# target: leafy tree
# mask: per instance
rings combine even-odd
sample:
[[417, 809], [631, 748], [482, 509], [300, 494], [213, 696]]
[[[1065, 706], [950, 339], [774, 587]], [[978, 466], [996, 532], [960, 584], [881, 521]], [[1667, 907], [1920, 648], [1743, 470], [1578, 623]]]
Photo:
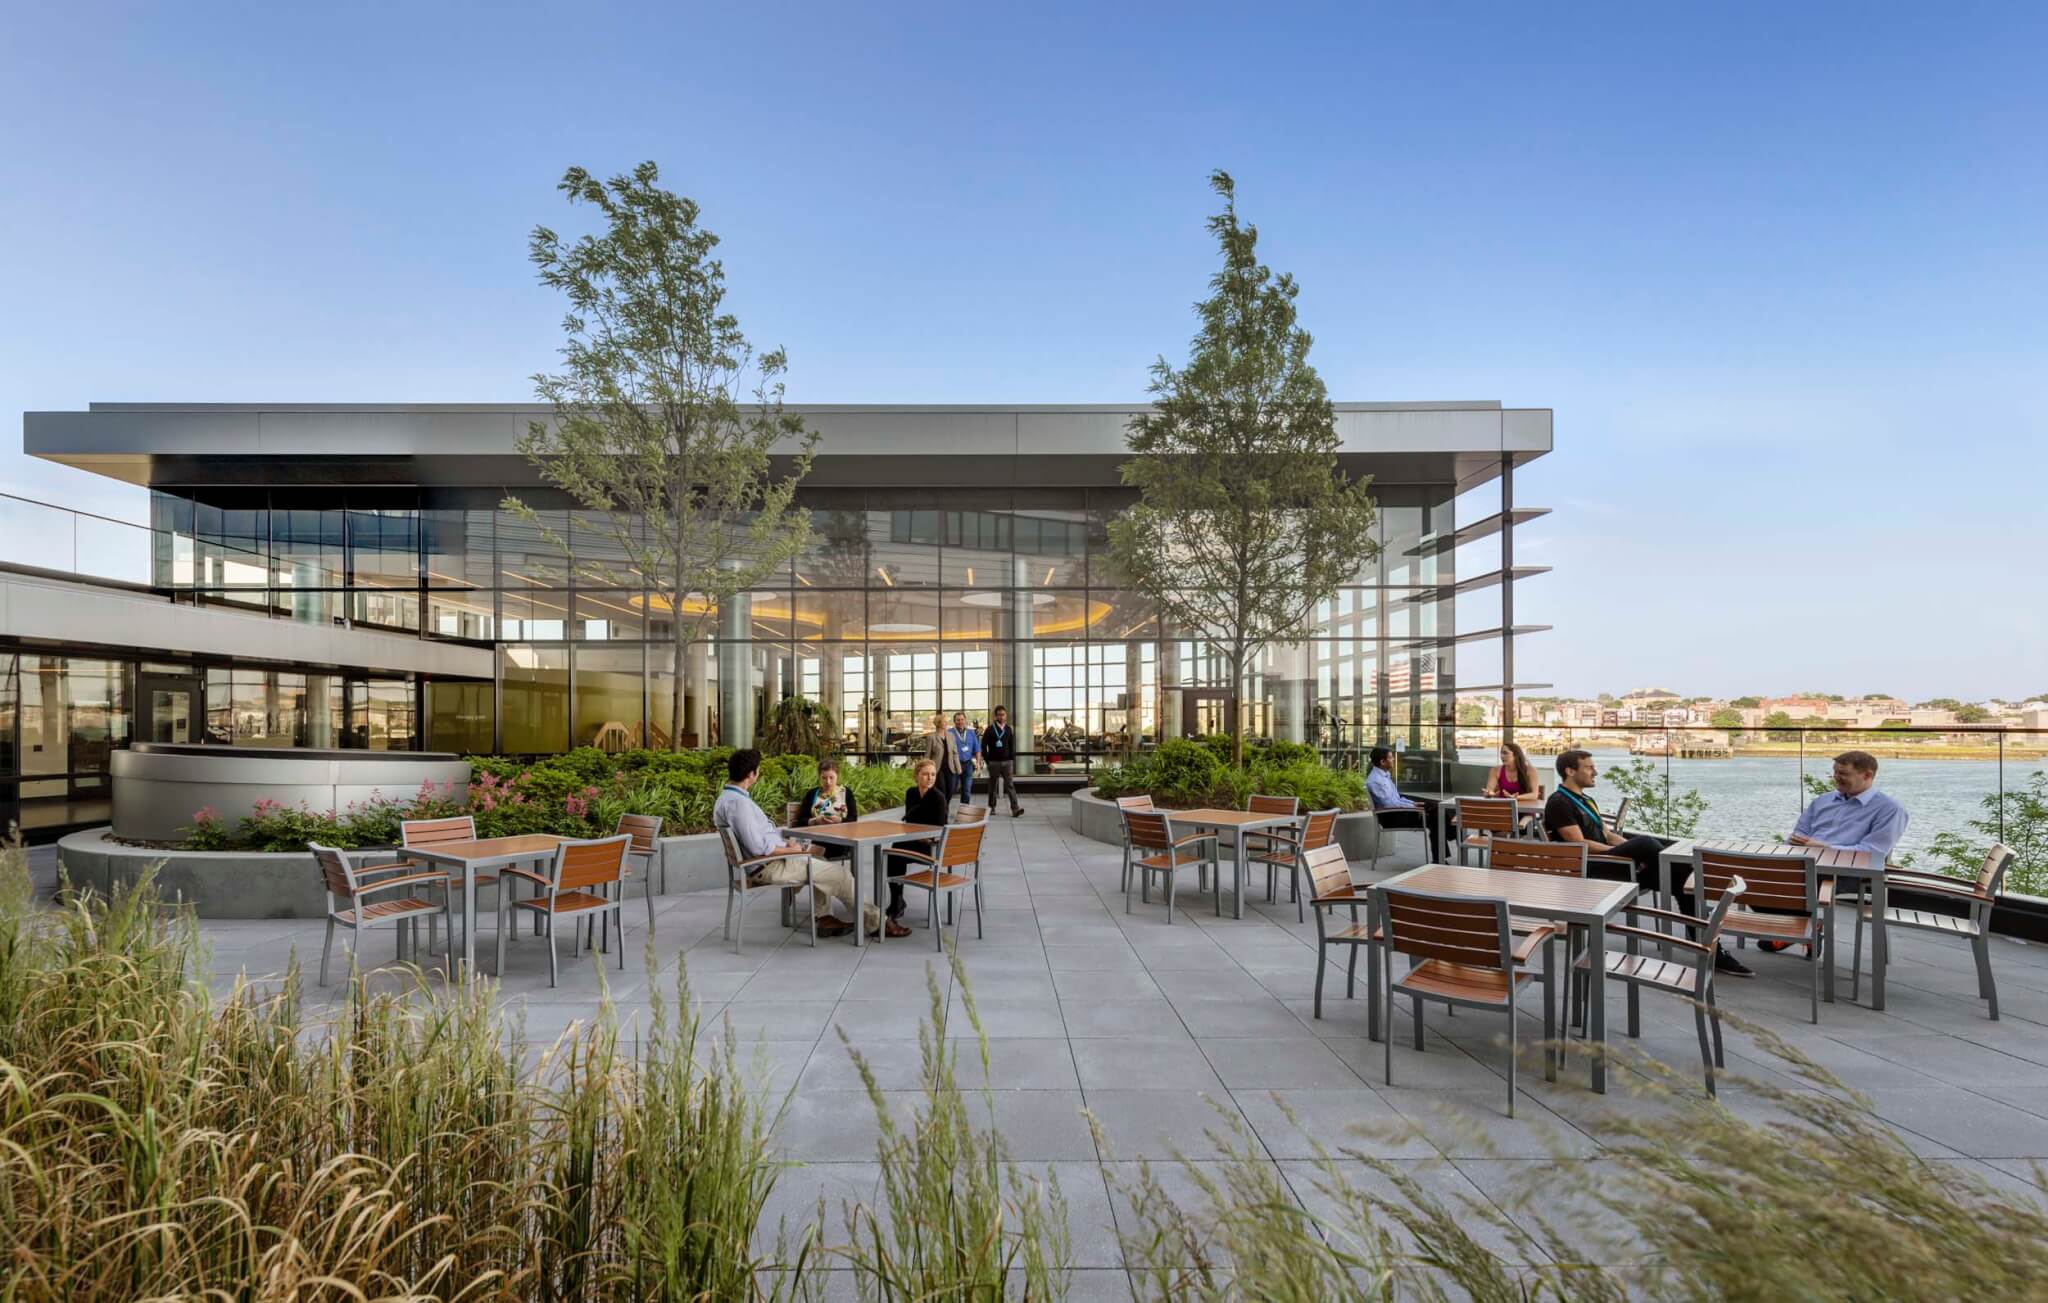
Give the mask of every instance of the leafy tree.
[[1786, 712], [1779, 710], [1768, 713], [1762, 722], [1768, 737], [1775, 741], [1796, 740], [1797, 735], [1795, 723]]
[[1761, 704], [1761, 698], [1754, 696], [1743, 696], [1732, 699], [1729, 704], [1734, 707], [1742, 709], [1751, 709], [1758, 708]]
[[1475, 703], [1459, 703], [1457, 710], [1458, 723], [1462, 726], [1480, 726], [1484, 724], [1485, 718], [1484, 708]]
[[1646, 759], [1640, 757], [1601, 769], [1600, 780], [1630, 801], [1627, 826], [1632, 829], [1680, 839], [1694, 837], [1709, 804], [1695, 789], [1671, 790], [1667, 775]]
[[1990, 712], [1980, 705], [1972, 704], [1961, 704], [1953, 709], [1956, 722], [1960, 724], [1980, 724], [1990, 719]]
[[[808, 515], [792, 506], [797, 483], [808, 471], [818, 436], [783, 405], [785, 354], [779, 349], [757, 356], [724, 303], [723, 264], [712, 256], [719, 237], [698, 225], [699, 205], [660, 186], [656, 164], [647, 162], [603, 183], [581, 168], [570, 168], [558, 187], [572, 204], [590, 204], [605, 218], [605, 231], [567, 242], [546, 226], [533, 229], [529, 255], [542, 283], [567, 295], [562, 372], [534, 376], [537, 394], [554, 407], [551, 421], [532, 423], [520, 446], [542, 477], [586, 510], [578, 528], [591, 527], [616, 561], [576, 561], [603, 582], [648, 590], [650, 606], [671, 616], [674, 693], [668, 732], [672, 749], [682, 749], [687, 649], [709, 635], [719, 606], [783, 569], [808, 540]], [[566, 554], [567, 542], [526, 503], [511, 497], [505, 503]], [[773, 465], [770, 452], [789, 458], [785, 472]]]
[[1980, 803], [1987, 817], [1966, 822], [1982, 839], [1969, 838], [1948, 829], [1938, 833], [1930, 851], [1944, 874], [1965, 879], [1974, 879], [1991, 844], [2001, 839], [2016, 852], [2004, 885], [2004, 891], [2032, 895], [2048, 894], [2048, 772], [2036, 770], [2023, 787], [1985, 796]]
[[1195, 306], [1200, 322], [1186, 367], [1176, 368], [1160, 357], [1151, 368], [1152, 409], [1129, 422], [1123, 482], [1139, 490], [1139, 501], [1109, 525], [1112, 562], [1128, 585], [1148, 595], [1180, 636], [1206, 640], [1216, 647], [1228, 667], [1233, 762], [1243, 760], [1243, 683], [1246, 667], [1269, 643], [1297, 631], [1313, 610], [1374, 557], [1374, 506], [1364, 479], [1353, 480], [1341, 469], [1335, 415], [1322, 380], [1307, 360], [1312, 336], [1296, 323], [1296, 282], [1258, 262], [1256, 229], [1237, 218], [1232, 179], [1220, 170], [1210, 180], [1225, 207], [1207, 222], [1224, 257], [1208, 298]]
[[1738, 729], [1743, 727], [1744, 721], [1740, 710], [1730, 707], [1725, 707], [1713, 712], [1709, 721], [1715, 728]]
[[1963, 708], [1964, 703], [1952, 697], [1939, 697], [1919, 703], [1917, 708], [1923, 709], [1956, 711]]

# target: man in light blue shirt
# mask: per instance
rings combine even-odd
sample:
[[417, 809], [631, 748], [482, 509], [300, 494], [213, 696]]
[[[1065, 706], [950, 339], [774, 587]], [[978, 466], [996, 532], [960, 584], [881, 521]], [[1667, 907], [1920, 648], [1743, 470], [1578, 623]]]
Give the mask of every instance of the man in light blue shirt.
[[[1910, 819], [1906, 810], [1894, 799], [1874, 788], [1878, 761], [1867, 752], [1852, 749], [1833, 758], [1833, 779], [1836, 790], [1815, 798], [1799, 818], [1788, 841], [1797, 845], [1868, 852], [1873, 865], [1882, 865], [1900, 840]], [[1786, 949], [1788, 942], [1762, 941], [1760, 947], [1771, 954]]]
[[1901, 839], [1910, 819], [1906, 810], [1895, 800], [1874, 787], [1878, 761], [1869, 753], [1852, 750], [1833, 758], [1834, 791], [1816, 798], [1799, 818], [1789, 839], [1793, 844], [1869, 852], [1874, 865], [1881, 865]]
[[1393, 773], [1395, 756], [1391, 748], [1383, 746], [1372, 748], [1366, 786], [1379, 825], [1383, 828], [1419, 827], [1426, 833], [1432, 862], [1440, 862], [1439, 827], [1432, 811], [1399, 793]]
[[958, 761], [958, 771], [951, 776], [955, 789], [949, 796], [957, 796], [962, 805], [970, 804], [976, 760], [981, 754], [979, 733], [968, 725], [965, 712], [954, 712], [952, 727], [945, 733], [945, 739]]

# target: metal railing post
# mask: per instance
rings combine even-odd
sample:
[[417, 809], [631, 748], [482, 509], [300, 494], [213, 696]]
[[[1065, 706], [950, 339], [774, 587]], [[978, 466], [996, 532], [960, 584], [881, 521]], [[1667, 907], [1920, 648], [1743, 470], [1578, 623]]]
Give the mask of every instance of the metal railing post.
[[2006, 839], [2005, 816], [2005, 756], [2006, 730], [2001, 726], [1998, 735], [1998, 798], [1996, 807], [1997, 811], [1998, 840], [2002, 845]]

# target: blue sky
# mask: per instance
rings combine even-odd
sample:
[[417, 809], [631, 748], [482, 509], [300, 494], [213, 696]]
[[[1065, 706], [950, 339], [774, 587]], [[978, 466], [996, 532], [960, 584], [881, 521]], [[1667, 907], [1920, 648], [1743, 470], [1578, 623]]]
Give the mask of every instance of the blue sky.
[[[1887, 691], [1916, 696], [2048, 692], [2048, 596], [2038, 524], [2048, 484], [2048, 90], [2039, 70], [2048, 13], [2042, 6], [1213, 6], [104, 6], [18, 9], [0, 53], [0, 230], [13, 253], [0, 294], [0, 416], [102, 400], [523, 400], [557, 344], [560, 310], [523, 261], [530, 226], [574, 224], [552, 187], [569, 163], [609, 173], [652, 157], [722, 235], [734, 306], [757, 342], [789, 348], [796, 401], [1121, 401], [1141, 397], [1150, 359], [1182, 356], [1214, 252], [1202, 228], [1210, 168], [1230, 169], [1269, 262], [1296, 275], [1317, 364], [1337, 399], [1485, 398], [1556, 409], [1557, 451], [1522, 476], [1520, 497], [1558, 510], [1523, 538], [1521, 557], [1557, 567], [1521, 589], [1522, 616], [1557, 628], [1524, 644], [1522, 676], [1585, 692], [1656, 684], [1694, 692]], [[139, 517], [139, 494], [22, 458], [10, 433], [0, 459], [8, 492]]]

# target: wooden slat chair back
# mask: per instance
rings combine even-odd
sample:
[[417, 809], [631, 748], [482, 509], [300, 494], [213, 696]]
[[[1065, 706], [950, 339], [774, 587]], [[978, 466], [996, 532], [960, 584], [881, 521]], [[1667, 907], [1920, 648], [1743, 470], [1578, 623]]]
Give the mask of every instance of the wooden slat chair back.
[[[1343, 848], [1333, 842], [1302, 852], [1303, 870], [1310, 882], [1310, 904], [1314, 912], [1318, 937], [1314, 1016], [1321, 1018], [1323, 985], [1327, 970], [1324, 951], [1337, 945], [1348, 949], [1346, 999], [1354, 998], [1358, 950], [1367, 948], [1369, 965], [1378, 962], [1371, 948], [1377, 944], [1378, 930], [1370, 918], [1370, 897], [1353, 883]], [[1330, 913], [1338, 908], [1347, 910], [1349, 924], [1340, 926]], [[1372, 1024], [1377, 1028], [1377, 1006], [1368, 1011]], [[1368, 918], [1360, 919], [1360, 907], [1368, 908]]]
[[[723, 824], [715, 824], [726, 859], [728, 891], [722, 936], [734, 941], [736, 954], [743, 953], [744, 915], [751, 894], [763, 891], [779, 892], [781, 899], [781, 916], [784, 927], [793, 926], [794, 901], [800, 889], [813, 904], [809, 926], [811, 947], [816, 945], [816, 896], [813, 890], [811, 860], [803, 856], [805, 875], [802, 885], [776, 883], [753, 877], [755, 872], [779, 858], [771, 855], [749, 859], [745, 857], [731, 829]], [[737, 927], [734, 918], [736, 901], [738, 908]]]
[[[1640, 992], [1645, 989], [1660, 991], [1688, 1000], [1693, 1006], [1707, 1094], [1716, 1095], [1715, 1069], [1725, 1065], [1719, 1014], [1714, 992], [1715, 956], [1729, 913], [1748, 892], [1747, 883], [1739, 876], [1726, 880], [1709, 915], [1704, 919], [1640, 905], [1627, 906], [1623, 912], [1633, 921], [1628, 925], [1609, 924], [1606, 932], [1625, 938], [1626, 952], [1600, 951], [1605, 980], [1621, 982], [1627, 991], [1627, 1035], [1640, 1037]], [[1634, 919], [1655, 918], [1685, 928], [1690, 935], [1672, 935], [1633, 924]], [[1642, 945], [1676, 948], [1677, 958], [1667, 960], [1642, 952]], [[1591, 972], [1594, 955], [1589, 951], [1575, 960], [1574, 976]]]
[[1623, 828], [1630, 804], [1631, 798], [1624, 795], [1610, 816], [1604, 820], [1605, 826], [1608, 831], [1616, 835], [1623, 835]]
[[629, 836], [630, 843], [627, 853], [629, 860], [638, 862], [636, 867], [628, 868], [626, 877], [638, 872], [643, 880], [643, 890], [650, 933], [654, 932], [656, 924], [652, 900], [656, 870], [659, 865], [662, 878], [662, 894], [666, 895], [665, 858], [661, 853], [660, 836], [664, 821], [662, 817], [641, 814], [625, 813], [619, 817], [614, 833]]
[[1829, 1003], [1834, 999], [1833, 969], [1828, 922], [1832, 913], [1834, 882], [1820, 883], [1813, 854], [1792, 856], [1760, 855], [1698, 847], [1693, 856], [1692, 889], [1696, 911], [1708, 908], [1738, 878], [1746, 884], [1743, 899], [1729, 913], [1723, 925], [1727, 935], [1807, 945], [1811, 980], [1811, 1021], [1817, 1025], [1823, 990]]
[[1132, 810], [1150, 811], [1155, 808], [1151, 795], [1134, 795], [1113, 798], [1119, 813], [1120, 828], [1123, 838], [1120, 889], [1128, 892], [1131, 869], [1131, 850], [1128, 834], [1128, 824], [1121, 817], [1123, 812]]
[[408, 847], [433, 845], [476, 840], [475, 819], [471, 816], [455, 816], [445, 818], [422, 820], [406, 820], [401, 823], [401, 845]]
[[1587, 843], [1557, 842], [1495, 837], [1487, 848], [1486, 866], [1490, 869], [1582, 878], [1586, 876]]
[[1311, 882], [1313, 898], [1319, 902], [1355, 899], [1362, 903], [1365, 898], [1356, 892], [1351, 877], [1348, 861], [1341, 846], [1331, 843], [1304, 852], [1304, 866]]
[[[1127, 914], [1131, 912], [1130, 882], [1134, 872], [1139, 881], [1141, 899], [1149, 903], [1150, 876], [1157, 874], [1164, 877], [1168, 925], [1172, 923], [1178, 870], [1193, 865], [1204, 871], [1215, 867], [1218, 839], [1214, 832], [1175, 833], [1170, 815], [1153, 810], [1126, 809], [1122, 811], [1128, 867], [1124, 882]], [[1220, 872], [1215, 877], [1218, 915], [1222, 909]]]
[[[1246, 860], [1249, 865], [1265, 865], [1267, 880], [1266, 899], [1271, 904], [1275, 899], [1275, 871], [1286, 870], [1290, 878], [1290, 897], [1297, 905], [1297, 921], [1306, 921], [1306, 904], [1302, 890], [1305, 852], [1334, 842], [1337, 809], [1309, 812], [1298, 829], [1285, 829], [1251, 835], [1246, 842]], [[1282, 809], [1277, 807], [1261, 813], [1286, 814], [1300, 819], [1299, 809]], [[1254, 798], [1261, 799], [1298, 802], [1296, 798]]]
[[956, 825], [970, 825], [986, 823], [990, 807], [963, 804], [954, 811], [951, 822]]
[[[943, 932], [938, 907], [940, 897], [946, 898], [946, 922], [954, 926], [956, 950], [958, 942], [958, 917], [951, 897], [958, 892], [972, 892], [977, 920], [977, 940], [984, 939], [983, 902], [980, 880], [980, 857], [988, 830], [982, 821], [948, 823], [931, 854], [899, 849], [891, 853], [899, 859], [925, 865], [891, 880], [905, 888], [928, 892], [927, 926], [932, 930], [935, 950], [943, 950]], [[966, 874], [954, 871], [968, 868]]]
[[506, 876], [527, 879], [540, 889], [534, 896], [509, 903], [501, 893], [498, 951], [499, 972], [503, 972], [506, 929], [502, 918], [507, 905], [545, 919], [549, 947], [550, 987], [558, 986], [559, 966], [556, 922], [568, 918], [576, 935], [574, 954], [581, 954], [583, 924], [586, 919], [605, 930], [603, 937], [592, 943], [609, 947], [611, 931], [617, 929], [619, 967], [624, 969], [626, 948], [623, 939], [622, 901], [612, 889], [622, 887], [627, 856], [634, 840], [629, 833], [599, 839], [565, 840], [558, 845], [547, 874], [536, 874], [516, 867], [505, 870]]
[[1389, 977], [1383, 1029], [1386, 1080], [1391, 1085], [1394, 998], [1405, 993], [1413, 1002], [1413, 1046], [1421, 1052], [1425, 1042], [1422, 1008], [1424, 1000], [1505, 1012], [1509, 1021], [1508, 1115], [1515, 1114], [1516, 993], [1519, 986], [1533, 977], [1525, 963], [1540, 950], [1544, 960], [1545, 1077], [1555, 1081], [1556, 1065], [1547, 1045], [1555, 1033], [1555, 998], [1553, 929], [1545, 924], [1523, 934], [1513, 930], [1507, 900], [1435, 893], [1396, 886], [1378, 888], [1381, 936], [1374, 945], [1386, 955], [1405, 954], [1418, 961], [1401, 979]]
[[[1989, 1019], [1999, 1020], [1999, 1007], [1989, 948], [1992, 915], [2008, 871], [2017, 856], [2013, 848], [2001, 843], [1990, 847], [1973, 881], [1895, 869], [1887, 871], [1889, 887], [1930, 895], [1965, 908], [1964, 914], [1887, 905], [1884, 919], [1886, 927], [1928, 931], [1966, 939], [1971, 943], [1978, 971], [1979, 998], [1987, 1001]], [[1852, 1000], [1859, 993], [1863, 929], [1875, 910], [1872, 903], [1860, 895], [1856, 903], [1855, 942], [1852, 960]]]
[[1468, 849], [1483, 849], [1488, 839], [1494, 837], [1512, 838], [1518, 834], [1518, 803], [1512, 798], [1458, 797], [1454, 803], [1454, 815], [1459, 835], [1459, 863], [1465, 863]]
[[[309, 848], [322, 879], [326, 902], [326, 928], [318, 984], [325, 987], [336, 927], [347, 927], [351, 934], [351, 956], [358, 954], [357, 938], [365, 927], [392, 926], [397, 932], [398, 956], [403, 959], [410, 939], [415, 962], [419, 959], [416, 931], [417, 918], [424, 915], [429, 923], [429, 952], [434, 948], [436, 914], [451, 920], [447, 873], [433, 866], [422, 870], [406, 863], [359, 870], [340, 849], [309, 842]], [[438, 888], [442, 892], [440, 904], [411, 890], [429, 893]], [[384, 899], [370, 899], [403, 888], [406, 895]]]
[[1301, 843], [1304, 851], [1311, 851], [1334, 844], [1336, 826], [1340, 810], [1332, 808], [1310, 813], [1305, 824]]
[[1300, 814], [1300, 801], [1298, 797], [1283, 795], [1261, 794], [1252, 794], [1247, 798], [1246, 811], [1254, 813], [1294, 816]]
[[783, 827], [792, 827], [797, 824], [801, 810], [801, 800], [792, 800], [785, 803]]

